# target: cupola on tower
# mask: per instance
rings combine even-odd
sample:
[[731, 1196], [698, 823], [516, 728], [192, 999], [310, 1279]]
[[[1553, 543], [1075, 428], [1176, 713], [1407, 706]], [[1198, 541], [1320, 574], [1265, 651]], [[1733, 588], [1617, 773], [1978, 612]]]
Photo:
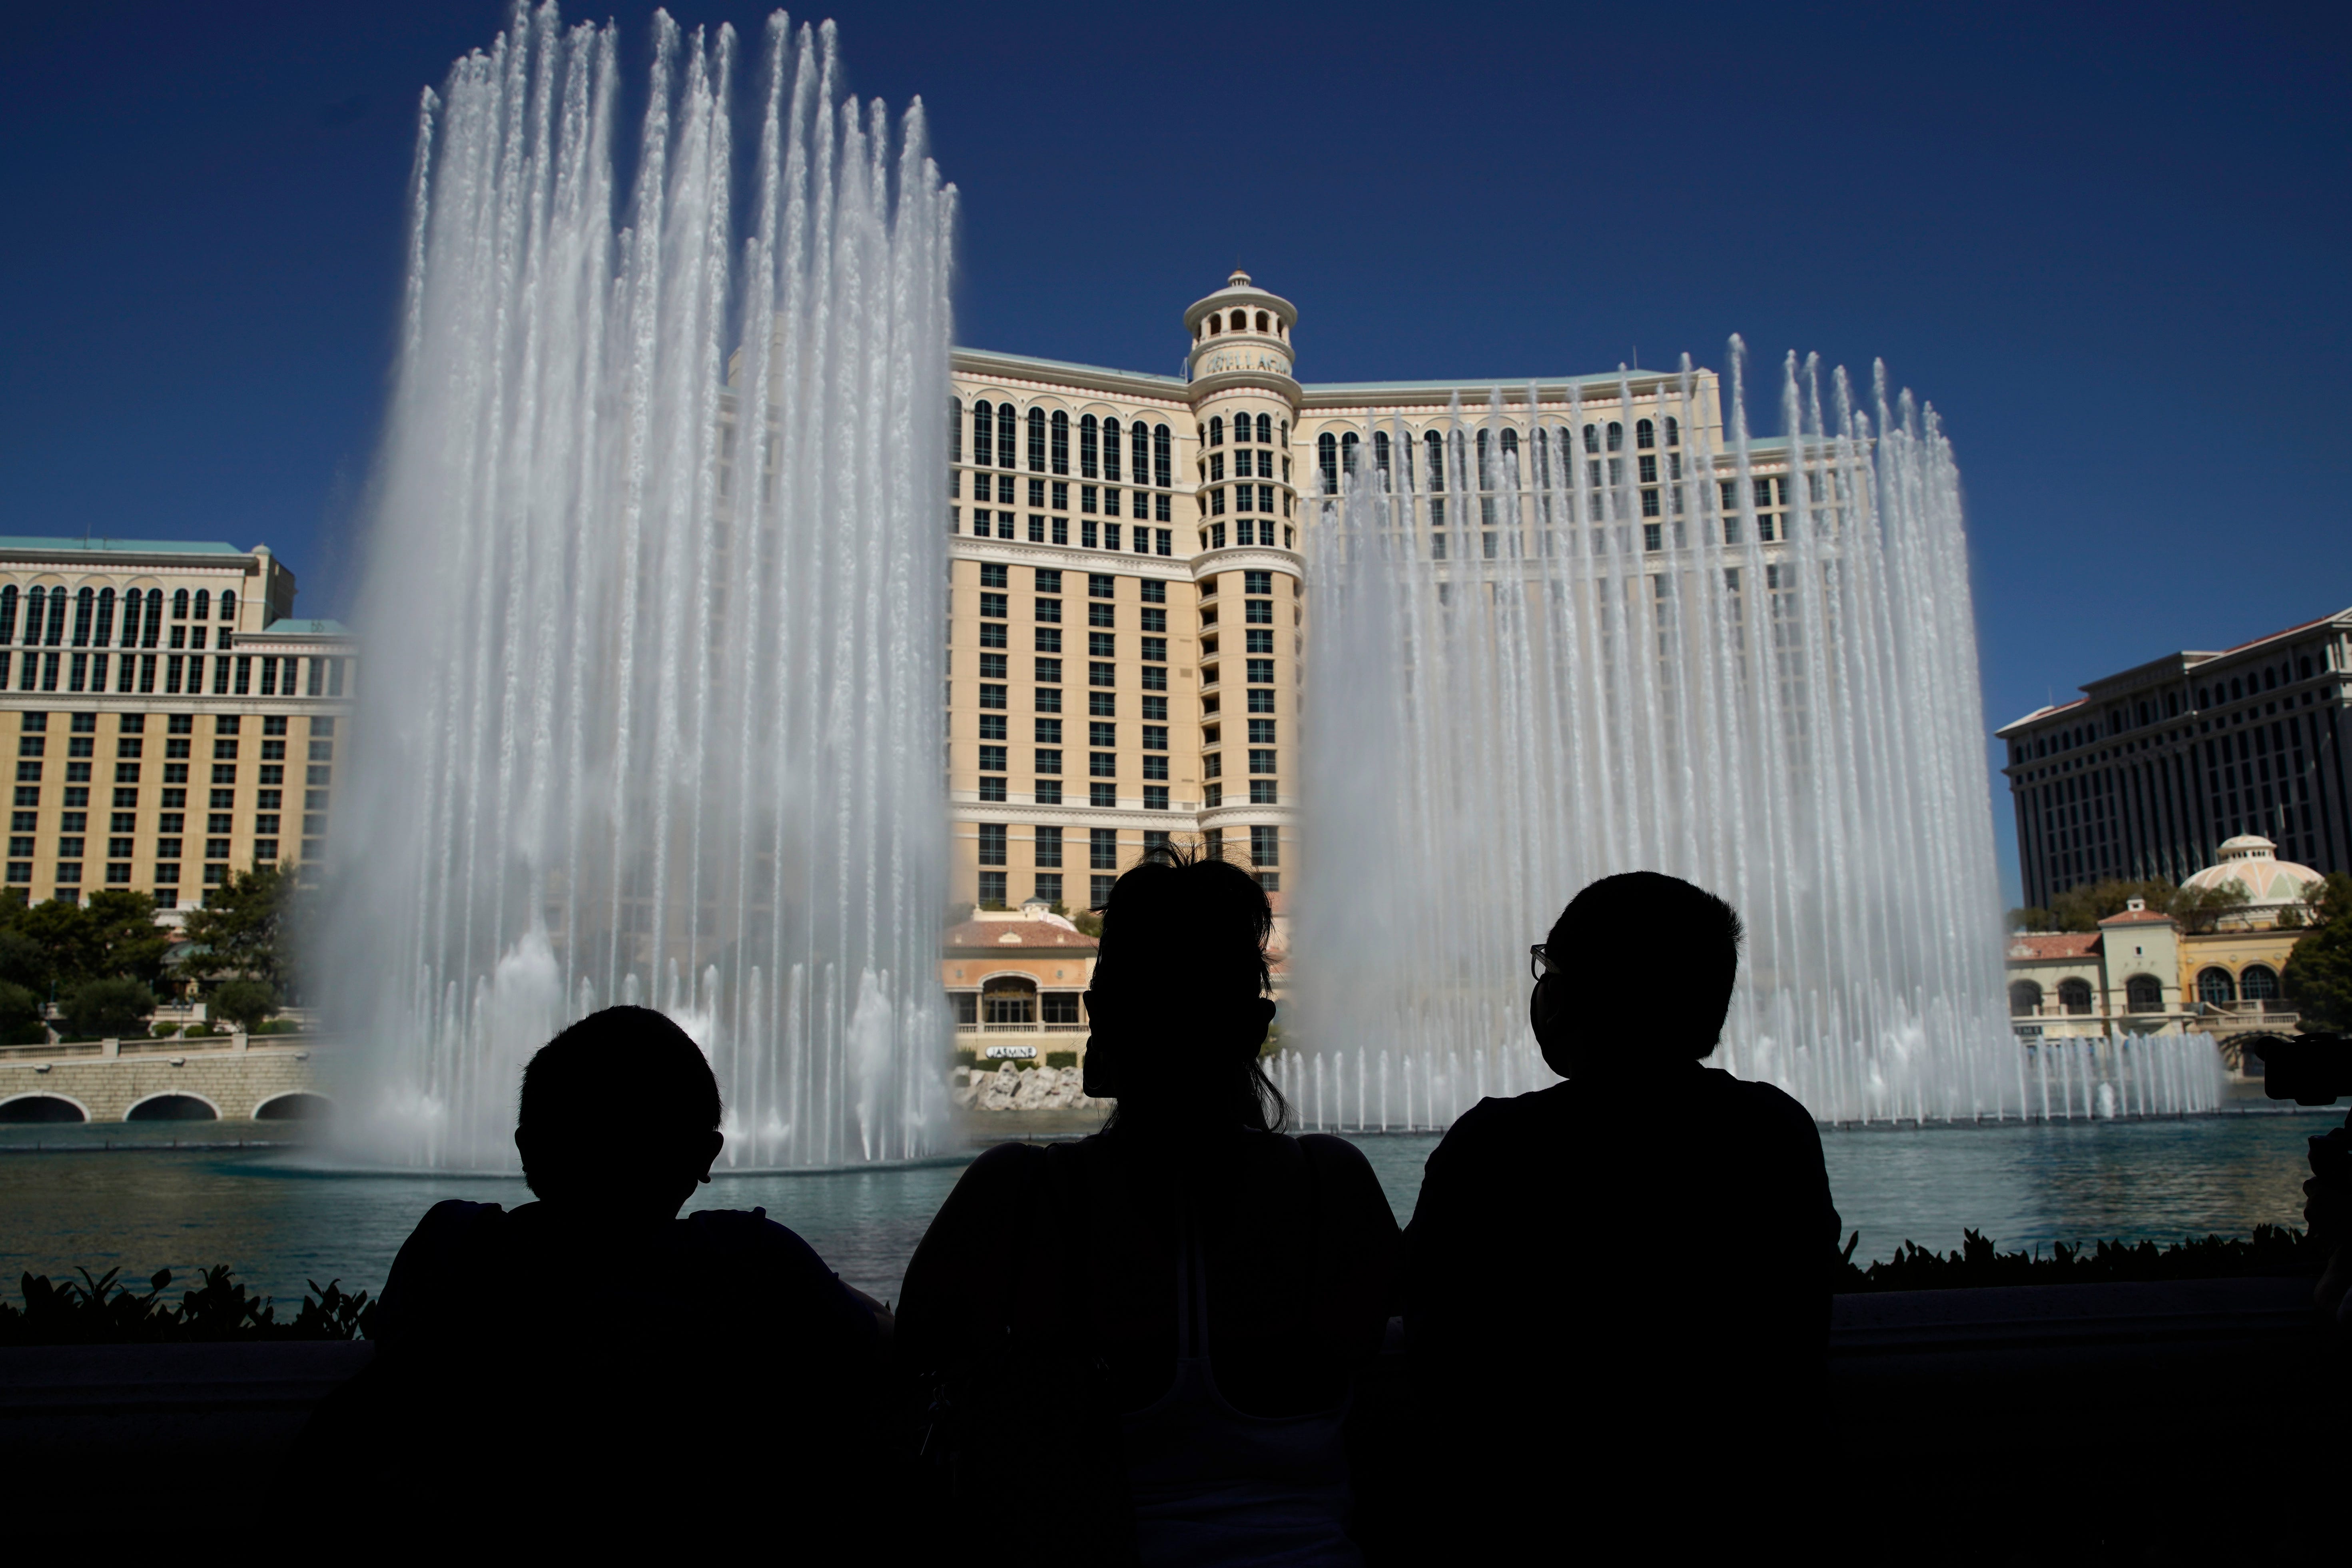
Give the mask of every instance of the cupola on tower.
[[1291, 333], [1297, 315], [1291, 302], [1254, 286], [1248, 273], [1236, 269], [1223, 289], [1193, 303], [1185, 312], [1185, 324], [1193, 340], [1189, 360], [1191, 398], [1195, 418], [1202, 549], [1252, 546], [1296, 552], [1297, 521], [1291, 438], [1301, 392], [1293, 374]]

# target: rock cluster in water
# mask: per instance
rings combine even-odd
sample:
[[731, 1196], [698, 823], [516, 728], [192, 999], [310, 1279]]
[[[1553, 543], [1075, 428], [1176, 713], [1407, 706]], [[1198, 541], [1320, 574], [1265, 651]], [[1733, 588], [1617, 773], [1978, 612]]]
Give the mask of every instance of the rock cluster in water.
[[954, 1068], [950, 1081], [951, 1100], [959, 1108], [990, 1111], [1011, 1110], [1107, 1109], [1111, 1102], [1086, 1095], [1080, 1068], [1041, 1068], [1023, 1072], [1008, 1060], [991, 1072], [978, 1068]]

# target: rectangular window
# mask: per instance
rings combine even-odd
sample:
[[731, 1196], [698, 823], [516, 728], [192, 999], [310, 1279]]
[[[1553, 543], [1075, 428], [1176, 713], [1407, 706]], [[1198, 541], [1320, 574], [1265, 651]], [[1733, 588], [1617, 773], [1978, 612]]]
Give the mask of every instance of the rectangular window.
[[1034, 679], [1040, 683], [1057, 685], [1062, 681], [1062, 664], [1059, 658], [1038, 658], [1034, 663]]
[[1271, 654], [1274, 650], [1273, 633], [1270, 629], [1252, 628], [1245, 631], [1245, 652], [1253, 654]]
[[1168, 731], [1165, 726], [1146, 724], [1142, 731], [1142, 746], [1145, 751], [1168, 751]]
[[1034, 629], [1034, 652], [1045, 654], [1059, 654], [1062, 650], [1062, 633], [1057, 626], [1040, 626]]
[[1106, 904], [1110, 897], [1116, 879], [1112, 876], [1097, 875], [1090, 877], [1090, 907], [1099, 909]]
[[1202, 757], [1203, 778], [1212, 779], [1222, 777], [1222, 752], [1210, 752]]
[[1080, 512], [1087, 514], [1096, 513], [1098, 510], [1098, 493], [1097, 487], [1091, 485], [1081, 485], [1080, 489]]
[[1062, 618], [1062, 601], [1057, 597], [1039, 597], [1034, 602], [1034, 619], [1042, 623], [1059, 624]]
[[1097, 687], [1114, 687], [1116, 683], [1116, 666], [1110, 663], [1095, 662], [1089, 664], [1089, 685]]
[[1106, 523], [1103, 528], [1104, 541], [1104, 548], [1110, 551], [1119, 551], [1122, 547], [1122, 532], [1120, 525], [1113, 523]]
[[1169, 777], [1169, 760], [1165, 755], [1150, 754], [1143, 758], [1142, 776], [1146, 779], [1166, 781]]
[[982, 823], [977, 825], [979, 843], [979, 863], [983, 866], [1003, 866], [1007, 864], [1007, 826], [1000, 823]]
[[1253, 684], [1270, 684], [1274, 681], [1273, 662], [1270, 658], [1250, 658], [1245, 661], [1247, 668], [1246, 680]]
[[978, 876], [978, 901], [983, 907], [1000, 909], [1005, 905], [1007, 893], [1007, 874], [1001, 871], [982, 871]]
[[1108, 749], [1116, 748], [1116, 724], [1108, 722], [1090, 722], [1088, 726], [1089, 745], [1096, 748]]
[[1051, 905], [1061, 903], [1063, 897], [1063, 879], [1060, 874], [1041, 872], [1034, 877], [1034, 897]]
[[[1120, 498], [1120, 492], [1115, 489], [1104, 489], [1103, 494], [1103, 511], [1106, 516], [1116, 517], [1122, 515]], [[1140, 516], [1141, 512], [1139, 507], [1136, 515]]]
[[1090, 632], [1088, 636], [1088, 654], [1090, 658], [1098, 659], [1115, 658], [1116, 633]]
[[1254, 778], [1249, 781], [1249, 800], [1252, 805], [1278, 805], [1277, 781], [1272, 778]]
[[1251, 857], [1254, 867], [1271, 868], [1279, 866], [1279, 834], [1277, 826], [1271, 825], [1257, 825], [1251, 827]]
[[980, 595], [980, 616], [983, 618], [1008, 619], [1008, 594], [984, 592]]
[[979, 689], [979, 706], [984, 709], [1004, 709], [1007, 705], [1007, 687], [997, 684], [982, 684]]
[[1004, 654], [982, 654], [980, 658], [980, 678], [984, 680], [1003, 680], [1007, 679], [1008, 659]]
[[1057, 713], [1062, 710], [1061, 691], [1056, 688], [1039, 688], [1034, 691], [1034, 706], [1038, 712], [1049, 712]]
[[1089, 830], [1089, 867], [1097, 870], [1116, 869], [1118, 863], [1117, 830], [1110, 828], [1094, 828]]
[[1033, 513], [1029, 516], [1027, 529], [1027, 542], [1040, 543], [1045, 542], [1046, 533], [1046, 518], [1041, 513]]
[[1027, 503], [1030, 508], [1042, 511], [1045, 507], [1045, 480], [1034, 479], [1028, 481]]
[[1055, 826], [1040, 826], [1035, 830], [1035, 845], [1034, 864], [1041, 868], [1059, 868], [1063, 865], [1062, 851], [1062, 828]]
[[1118, 773], [1116, 752], [1090, 752], [1088, 772], [1091, 778], [1115, 778]]
[[1098, 524], [1092, 521], [1082, 521], [1080, 526], [1080, 542], [1082, 547], [1089, 549], [1097, 548], [1098, 544]]
[[1271, 749], [1252, 749], [1249, 753], [1249, 764], [1252, 774], [1271, 774], [1276, 773], [1276, 752]]
[[1058, 749], [1041, 749], [1034, 752], [1034, 773], [1058, 775], [1062, 771], [1062, 752]]
[[1273, 605], [1270, 599], [1245, 599], [1245, 624], [1272, 626], [1274, 620]]
[[1007, 771], [1007, 748], [1003, 746], [984, 744], [979, 747], [978, 770], [984, 773], [1003, 773]]
[[1270, 719], [1254, 719], [1247, 720], [1248, 741], [1253, 745], [1273, 745], [1276, 743], [1276, 721]]
[[[1216, 784], [1210, 784], [1203, 786], [1203, 807], [1213, 809], [1223, 805], [1223, 785]], [[1215, 837], [1213, 831], [1210, 837]]]
[[1094, 627], [1113, 627], [1116, 624], [1114, 604], [1102, 602], [1090, 602], [1088, 605], [1088, 626]]
[[[983, 713], [980, 719], [980, 738], [983, 740], [999, 741], [1007, 739], [1008, 720], [1003, 713]], [[276, 792], [260, 792], [266, 795]]]
[[1143, 660], [1165, 663], [1168, 658], [1166, 638], [1159, 637], [1145, 637], [1140, 639], [1140, 657]]
[[1066, 481], [1055, 481], [1051, 485], [1050, 499], [1050, 507], [1052, 510], [1067, 511], [1069, 505], [1068, 500], [1069, 486]]
[[1166, 811], [1170, 809], [1170, 790], [1166, 784], [1147, 784], [1143, 787], [1143, 806], [1147, 811]]
[[1091, 807], [1108, 809], [1118, 806], [1116, 784], [1108, 782], [1095, 782], [1088, 785], [1088, 803]]

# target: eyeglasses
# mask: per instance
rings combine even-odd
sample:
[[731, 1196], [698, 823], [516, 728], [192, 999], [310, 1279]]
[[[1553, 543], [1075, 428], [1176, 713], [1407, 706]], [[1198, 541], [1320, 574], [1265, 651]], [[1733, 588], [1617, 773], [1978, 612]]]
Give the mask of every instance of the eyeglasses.
[[1546, 943], [1532, 944], [1528, 950], [1531, 978], [1538, 984], [1550, 973], [1561, 971], [1565, 967], [1549, 954]]

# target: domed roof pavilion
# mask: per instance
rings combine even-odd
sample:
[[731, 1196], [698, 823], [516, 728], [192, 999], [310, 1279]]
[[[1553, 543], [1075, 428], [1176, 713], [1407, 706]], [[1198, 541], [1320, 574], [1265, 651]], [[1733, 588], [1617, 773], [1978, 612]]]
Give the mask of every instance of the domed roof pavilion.
[[2218, 862], [2192, 875], [2183, 884], [2185, 889], [2217, 889], [2234, 880], [2245, 889], [2249, 910], [2275, 910], [2303, 903], [2307, 887], [2320, 883], [2322, 874], [2305, 866], [2275, 858], [2275, 842], [2259, 835], [2243, 835], [2225, 840], [2220, 847]]

